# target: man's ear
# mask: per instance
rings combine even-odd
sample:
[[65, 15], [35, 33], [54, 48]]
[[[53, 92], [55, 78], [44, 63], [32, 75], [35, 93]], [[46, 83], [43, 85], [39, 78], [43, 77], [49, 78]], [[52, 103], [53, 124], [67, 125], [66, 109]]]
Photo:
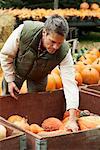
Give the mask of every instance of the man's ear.
[[43, 29], [42, 34], [44, 36], [48, 35], [47, 34], [47, 33], [46, 29]]

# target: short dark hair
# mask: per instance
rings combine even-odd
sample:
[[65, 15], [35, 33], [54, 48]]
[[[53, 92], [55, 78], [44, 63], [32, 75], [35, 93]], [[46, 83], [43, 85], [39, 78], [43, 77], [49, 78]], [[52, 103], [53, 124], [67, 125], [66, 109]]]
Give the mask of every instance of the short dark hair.
[[46, 32], [54, 32], [61, 35], [66, 37], [68, 35], [69, 29], [68, 23], [66, 19], [64, 19], [64, 17], [57, 14], [55, 14], [51, 16], [47, 18], [47, 19], [44, 24], [44, 28], [48, 31]]

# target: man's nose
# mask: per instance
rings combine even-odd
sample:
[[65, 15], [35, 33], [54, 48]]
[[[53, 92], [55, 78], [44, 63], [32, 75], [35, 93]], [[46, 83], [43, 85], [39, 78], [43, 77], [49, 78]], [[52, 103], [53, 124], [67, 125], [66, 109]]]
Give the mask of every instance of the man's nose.
[[53, 44], [53, 47], [56, 51], [59, 47], [59, 45], [57, 44]]

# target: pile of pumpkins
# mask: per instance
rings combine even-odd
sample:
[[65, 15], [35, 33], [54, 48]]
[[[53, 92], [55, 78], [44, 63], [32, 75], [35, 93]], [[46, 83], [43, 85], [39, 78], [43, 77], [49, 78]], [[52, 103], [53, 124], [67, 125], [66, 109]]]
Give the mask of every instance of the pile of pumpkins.
[[95, 3], [92, 3], [91, 5], [86, 2], [82, 3], [81, 2], [80, 9], [73, 8], [69, 8], [61, 9], [62, 8], [54, 9], [46, 9], [42, 8], [30, 9], [26, 8], [18, 9], [19, 8], [13, 9], [14, 8], [6, 9], [0, 9], [0, 14], [7, 14], [11, 15], [15, 17], [18, 17], [16, 18], [20, 20], [19, 21], [25, 20], [26, 19], [39, 20], [43, 20], [49, 16], [54, 14], [58, 14], [68, 19], [72, 18], [73, 17], [77, 17], [81, 19], [87, 18], [87, 17], [91, 18], [89, 17], [94, 17], [100, 19], [100, 8], [99, 4]]
[[100, 83], [100, 50], [99, 50], [96, 48], [92, 48], [92, 49], [87, 51], [84, 55], [80, 57], [78, 61], [76, 62], [75, 67], [76, 74], [75, 77], [78, 84], [79, 85], [86, 84], [90, 85], [88, 84], [96, 84]]
[[80, 9], [84, 9], [84, 10], [88, 9], [95, 10], [99, 9], [99, 4], [95, 3], [89, 4], [88, 2], [84, 2], [80, 4]]
[[[65, 111], [63, 115], [63, 118], [61, 120], [55, 117], [49, 117], [43, 120], [41, 124], [40, 125], [34, 122], [30, 124], [28, 123], [28, 119], [25, 118], [19, 115], [15, 115], [9, 116], [7, 120], [12, 124], [15, 126], [16, 126], [24, 130], [25, 131], [31, 132], [37, 134], [41, 136], [49, 136], [47, 137], [52, 136], [66, 133], [70, 133], [72, 132], [71, 130], [67, 130], [66, 127], [68, 123], [69, 119], [69, 111]], [[100, 127], [100, 116], [96, 114], [92, 113], [88, 110], [81, 110], [77, 109], [75, 112], [76, 117], [79, 128], [79, 130], [86, 130], [95, 128]]]
[[[87, 85], [94, 84], [99, 84], [100, 82], [100, 50], [99, 50], [96, 48], [91, 48], [91, 50], [86, 51], [79, 59], [75, 64], [74, 66], [75, 68], [75, 79], [77, 83], [78, 86], [81, 86], [83, 84], [89, 84]], [[51, 72], [52, 73], [48, 75], [48, 81], [46, 89], [46, 91], [49, 91], [57, 89], [63, 88], [62, 83], [62, 81], [60, 75], [60, 70], [57, 65], [57, 67], [52, 70]]]

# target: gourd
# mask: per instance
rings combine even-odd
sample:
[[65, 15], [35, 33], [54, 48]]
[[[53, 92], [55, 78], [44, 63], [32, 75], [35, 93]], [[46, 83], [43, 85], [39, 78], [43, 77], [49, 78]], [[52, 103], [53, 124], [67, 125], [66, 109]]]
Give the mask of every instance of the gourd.
[[59, 119], [54, 117], [50, 117], [50, 118], [45, 119], [42, 124], [42, 128], [46, 131], [52, 131], [59, 130], [63, 125], [63, 124]]
[[6, 127], [3, 127], [5, 126], [0, 124], [0, 139], [2, 139], [6, 137], [6, 131], [7, 133]]

